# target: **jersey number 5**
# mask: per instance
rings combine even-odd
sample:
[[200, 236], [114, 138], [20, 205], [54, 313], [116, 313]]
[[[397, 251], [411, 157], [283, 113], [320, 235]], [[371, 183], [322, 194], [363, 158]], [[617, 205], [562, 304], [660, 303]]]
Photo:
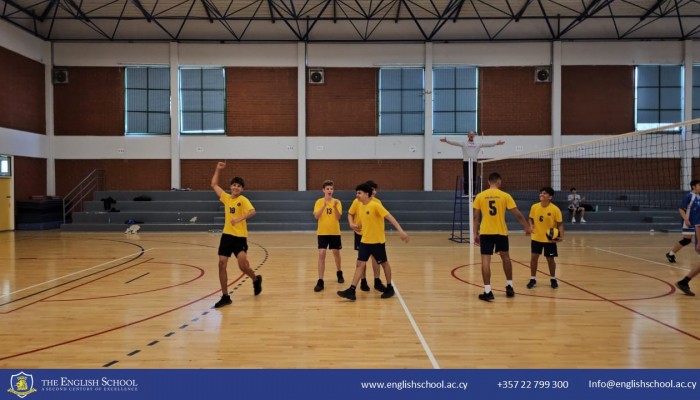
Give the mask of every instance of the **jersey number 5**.
[[497, 215], [497, 210], [495, 206], [495, 200], [490, 200], [488, 204], [489, 208], [489, 214], [493, 216]]

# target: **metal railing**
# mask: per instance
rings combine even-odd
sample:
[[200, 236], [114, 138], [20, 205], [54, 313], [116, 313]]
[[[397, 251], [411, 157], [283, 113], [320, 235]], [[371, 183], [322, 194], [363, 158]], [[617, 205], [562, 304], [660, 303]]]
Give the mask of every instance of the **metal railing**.
[[96, 169], [91, 172], [67, 194], [63, 198], [63, 223], [65, 224], [69, 218], [67, 217], [74, 211], [82, 211], [85, 198], [93, 195], [96, 190], [104, 190], [104, 170]]

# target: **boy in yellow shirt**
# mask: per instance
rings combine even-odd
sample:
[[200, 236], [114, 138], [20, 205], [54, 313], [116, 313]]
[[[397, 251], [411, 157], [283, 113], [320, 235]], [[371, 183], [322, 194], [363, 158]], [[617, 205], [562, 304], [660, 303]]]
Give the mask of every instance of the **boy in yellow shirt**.
[[262, 290], [262, 275], [256, 275], [250, 266], [247, 256], [248, 247], [247, 242], [248, 233], [246, 220], [251, 218], [257, 213], [249, 200], [241, 194], [245, 186], [244, 180], [240, 177], [234, 177], [231, 181], [230, 186], [231, 194], [226, 193], [218, 184], [220, 172], [226, 167], [226, 162], [219, 162], [211, 180], [211, 186], [224, 205], [225, 215], [225, 223], [218, 250], [219, 261], [218, 269], [222, 295], [221, 299], [215, 304], [215, 308], [223, 307], [232, 303], [227, 287], [227, 265], [232, 253], [236, 258], [240, 270], [251, 278], [254, 288], [254, 295], [259, 295]]
[[506, 222], [505, 211], [511, 211], [523, 226], [527, 236], [532, 231], [524, 217], [517, 208], [516, 204], [511, 195], [499, 189], [503, 178], [496, 172], [490, 174], [488, 179], [490, 188], [477, 195], [473, 203], [474, 213], [473, 225], [480, 228], [475, 229], [475, 238], [474, 243], [480, 246], [482, 270], [485, 292], [478, 296], [480, 300], [489, 301], [494, 299], [490, 281], [491, 275], [490, 262], [494, 251], [500, 255], [506, 277], [506, 297], [515, 297], [512, 280], [512, 264], [509, 254], [508, 232]]
[[396, 229], [404, 242], [409, 242], [409, 237], [396, 220], [380, 202], [371, 201], [373, 190], [369, 184], [364, 183], [356, 186], [357, 198], [362, 204], [360, 224], [362, 231], [362, 236], [358, 252], [358, 259], [355, 273], [350, 287], [346, 290], [337, 292], [339, 296], [353, 301], [356, 300], [356, 287], [360, 280], [364, 276], [367, 262], [371, 256], [375, 258], [378, 264], [383, 267], [387, 283], [386, 290], [382, 293], [381, 298], [389, 298], [396, 294], [391, 280], [391, 268], [386, 254], [385, 243], [385, 228], [384, 219], [388, 220]]
[[324, 290], [324, 281], [325, 261], [327, 249], [331, 249], [333, 254], [337, 271], [337, 277], [338, 283], [344, 283], [343, 274], [341, 268], [341, 261], [340, 252], [342, 246], [339, 221], [342, 215], [342, 203], [337, 199], [333, 198], [334, 188], [334, 182], [330, 180], [325, 180], [322, 185], [324, 196], [316, 201], [313, 212], [314, 217], [318, 222], [317, 232], [318, 252], [318, 274], [319, 278], [314, 289], [315, 293]]
[[[528, 290], [536, 287], [536, 276], [538, 264], [538, 259], [543, 252], [548, 264], [550, 275], [550, 284], [553, 289], [559, 288], [555, 273], [556, 271], [556, 263], [554, 258], [558, 256], [557, 246], [556, 241], [562, 240], [564, 232], [563, 219], [561, 211], [556, 205], [551, 202], [554, 195], [554, 190], [550, 187], [545, 187], [540, 190], [539, 196], [540, 202], [532, 205], [529, 214], [529, 220], [532, 231], [530, 268], [531, 268], [531, 276], [527, 286]], [[547, 233], [553, 228], [559, 229], [559, 237], [553, 241], [548, 238]]]
[[[362, 230], [360, 226], [360, 220], [361, 210], [363, 206], [357, 197], [353, 201], [348, 211], [348, 222], [350, 227], [354, 232], [354, 250], [359, 251], [362, 235]], [[374, 277], [374, 289], [383, 293], [386, 289], [380, 278], [380, 267], [376, 260], [371, 256], [372, 266]], [[372, 187], [372, 192], [371, 201], [383, 204], [376, 196], [379, 184], [369, 179], [366, 183]], [[360, 287], [362, 291], [369, 291], [370, 289], [366, 277], [366, 271], [360, 282]]]

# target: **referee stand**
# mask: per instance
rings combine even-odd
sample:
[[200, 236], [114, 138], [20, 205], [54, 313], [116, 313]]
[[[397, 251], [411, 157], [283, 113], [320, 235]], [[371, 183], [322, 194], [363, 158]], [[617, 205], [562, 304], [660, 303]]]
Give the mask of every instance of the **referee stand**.
[[468, 219], [469, 197], [463, 194], [464, 186], [464, 180], [463, 176], [456, 176], [456, 185], [454, 195], [452, 233], [449, 240], [459, 243], [469, 243], [469, 225], [470, 221]]

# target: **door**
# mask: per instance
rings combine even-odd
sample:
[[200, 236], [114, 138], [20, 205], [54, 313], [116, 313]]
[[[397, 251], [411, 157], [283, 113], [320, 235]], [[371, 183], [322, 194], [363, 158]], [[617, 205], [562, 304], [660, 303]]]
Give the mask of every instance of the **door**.
[[11, 158], [8, 156], [0, 156], [0, 231], [11, 230], [13, 229], [13, 216], [12, 189]]

